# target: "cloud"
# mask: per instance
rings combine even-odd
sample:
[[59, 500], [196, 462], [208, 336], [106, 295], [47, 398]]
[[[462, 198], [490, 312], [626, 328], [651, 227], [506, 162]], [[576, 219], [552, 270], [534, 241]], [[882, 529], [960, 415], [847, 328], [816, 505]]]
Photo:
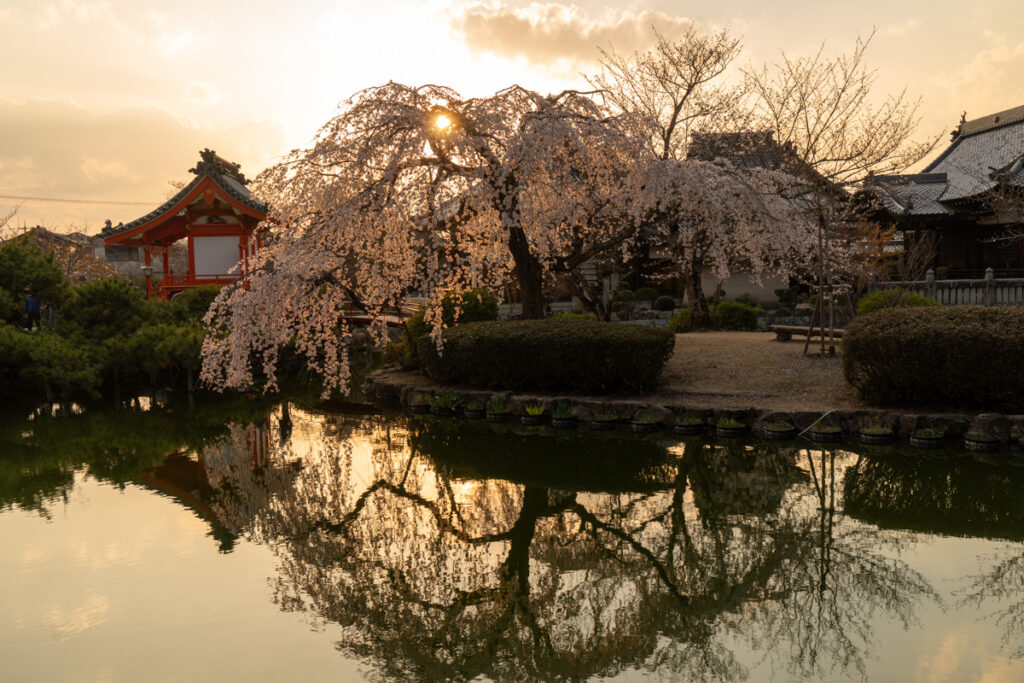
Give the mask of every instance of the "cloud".
[[59, 0], [59, 2], [49, 3], [42, 8], [43, 14], [42, 26], [51, 26], [67, 21], [84, 23], [99, 22], [106, 23], [115, 18], [116, 14], [108, 2], [88, 0]]
[[196, 33], [188, 29], [179, 29], [175, 30], [166, 30], [158, 35], [153, 43], [161, 55], [172, 58], [177, 57], [193, 49], [199, 42], [199, 38]]
[[925, 655], [917, 664], [917, 680], [927, 683], [947, 683], [961, 677], [963, 672], [961, 670], [969, 645], [969, 640], [967, 634], [949, 634], [942, 640], [940, 649], [933, 655]]
[[116, 159], [102, 159], [86, 156], [78, 168], [87, 180], [94, 183], [109, 179], [131, 183], [136, 183], [144, 179], [142, 175], [129, 169], [123, 161]]
[[990, 81], [1001, 84], [1005, 88], [1006, 83], [1010, 82], [1006, 77], [1020, 73], [1020, 68], [1024, 63], [1024, 42], [1010, 45], [1000, 40], [1000, 44], [979, 51], [971, 61], [954, 70], [950, 74], [939, 75], [935, 80], [941, 83], [958, 86], [967, 85], [973, 83]]
[[504, 57], [522, 59], [540, 65], [560, 67], [598, 61], [597, 46], [606, 47], [611, 44], [622, 53], [647, 48], [654, 40], [652, 26], [669, 38], [693, 26], [692, 19], [667, 14], [661, 11], [647, 10], [636, 13], [607, 14], [600, 18], [593, 18], [583, 15], [576, 6], [553, 3], [535, 3], [521, 9], [499, 4], [486, 5], [476, 4], [465, 7], [453, 17], [452, 26], [462, 35], [467, 46], [476, 51], [489, 52]]
[[968, 120], [1020, 105], [1020, 91], [1008, 84], [1016, 83], [1024, 69], [1024, 42], [1013, 43], [990, 35], [989, 46], [975, 53], [973, 59], [954, 68], [940, 71], [928, 83], [936, 92], [930, 101], [948, 103], [947, 109], [956, 113], [966, 109]]
[[[198, 151], [207, 147], [242, 165], [243, 172], [250, 178], [288, 149], [281, 125], [275, 121], [245, 121], [229, 127], [204, 126], [157, 107], [126, 108], [98, 115], [66, 99], [14, 103], [0, 101], [0, 130], [4, 130], [4, 144], [0, 151], [0, 187], [5, 195], [67, 199], [144, 202], [143, 206], [127, 206], [24, 201], [15, 220], [32, 225], [41, 224], [59, 228], [71, 223], [94, 230], [106, 219], [129, 221], [162, 203], [170, 180], [187, 181], [193, 177], [188, 173], [198, 159]], [[0, 199], [0, 212], [16, 204], [18, 200]]]
[[212, 105], [216, 104], [222, 99], [220, 91], [217, 87], [210, 83], [205, 81], [197, 81], [189, 84], [186, 90], [185, 95], [186, 100], [193, 103], [203, 105]]
[[895, 25], [888, 25], [883, 29], [883, 33], [888, 36], [899, 37], [904, 37], [911, 33], [916, 31], [922, 25], [919, 19], [911, 19], [901, 24]]
[[78, 635], [85, 631], [105, 623], [108, 619], [110, 608], [110, 602], [107, 597], [95, 594], [89, 594], [82, 603], [75, 607], [69, 609], [59, 606], [50, 606], [45, 611], [45, 618], [57, 639], [62, 640]]

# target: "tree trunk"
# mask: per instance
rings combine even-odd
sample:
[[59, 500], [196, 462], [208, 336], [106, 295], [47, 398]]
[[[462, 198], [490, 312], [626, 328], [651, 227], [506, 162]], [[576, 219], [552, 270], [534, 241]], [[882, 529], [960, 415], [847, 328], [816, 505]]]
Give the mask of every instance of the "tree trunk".
[[540, 262], [531, 251], [524, 231], [520, 228], [512, 228], [509, 232], [509, 247], [515, 263], [515, 275], [519, 284], [523, 319], [542, 319], [545, 314], [542, 289], [543, 281], [543, 272]]
[[529, 597], [529, 571], [530, 549], [538, 520], [548, 511], [548, 489], [528, 486], [524, 491], [522, 507], [518, 518], [510, 531], [509, 552], [502, 566], [507, 579], [515, 579], [521, 596]]
[[696, 258], [692, 253], [687, 256], [687, 265], [686, 290], [691, 316], [691, 325], [692, 329], [708, 328], [712, 326], [712, 321], [706, 298], [702, 288], [701, 276], [703, 268], [702, 259]]

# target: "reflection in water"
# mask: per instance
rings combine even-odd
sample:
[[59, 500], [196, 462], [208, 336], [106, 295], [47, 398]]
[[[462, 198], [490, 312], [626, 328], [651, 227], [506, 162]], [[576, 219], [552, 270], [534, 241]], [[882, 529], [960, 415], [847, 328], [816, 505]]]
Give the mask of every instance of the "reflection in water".
[[[934, 533], [1024, 540], [1024, 477], [1018, 468], [1000, 468], [984, 467], [967, 458], [950, 459], [939, 464], [931, 460], [893, 457], [883, 457], [872, 459], [862, 459], [847, 471], [844, 486], [847, 513], [883, 527], [912, 528]], [[966, 586], [959, 591], [962, 605], [969, 604], [979, 608], [986, 604], [997, 605], [992, 611], [993, 618], [1003, 629], [1005, 647], [1019, 657], [1024, 657], [1024, 643], [1020, 640], [1024, 629], [1024, 554], [1018, 545], [990, 560], [976, 575], [965, 578]]]
[[[798, 445], [666, 443], [614, 434], [564, 433], [452, 422], [314, 413], [287, 406], [187, 428], [163, 415], [120, 415], [116, 424], [98, 416], [76, 416], [76, 439], [41, 420], [0, 470], [0, 507], [17, 506], [42, 512], [70, 491], [76, 469], [86, 462], [91, 475], [118, 485], [132, 481], [176, 499], [209, 523], [222, 551], [230, 551], [239, 537], [270, 547], [278, 558], [272, 598], [279, 606], [340, 627], [339, 649], [366, 662], [383, 680], [554, 679], [578, 680], [639, 670], [674, 679], [734, 681], [748, 678], [751, 666], [768, 667], [782, 680], [865, 676], [877, 648], [880, 622], [912, 629], [923, 610], [947, 607], [927, 579], [900, 558], [931, 533], [978, 533], [1020, 541], [1022, 472], [961, 461], [942, 463], [861, 457], [844, 451], [804, 450]], [[1024, 561], [1017, 550], [965, 578], [958, 598], [965, 604], [1000, 602], [999, 623], [1014, 648], [1024, 623]], [[125, 419], [147, 436], [124, 434]], [[891, 533], [885, 527], [911, 528], [916, 533]]]
[[[227, 467], [217, 475], [223, 483], [215, 498], [238, 529], [256, 541], [273, 545], [281, 560], [274, 598], [286, 610], [304, 610], [344, 627], [341, 649], [372, 662], [386, 679], [582, 679], [638, 669], [698, 680], [738, 680], [747, 672], [729, 644], [740, 642], [764, 651], [792, 676], [817, 678], [835, 669], [861, 672], [873, 642], [872, 624], [879, 611], [909, 627], [919, 603], [938, 599], [924, 578], [894, 557], [899, 549], [874, 529], [837, 518], [836, 473], [853, 455], [788, 448], [710, 447], [693, 444], [674, 453], [652, 441], [491, 431], [431, 421], [402, 428], [397, 422], [329, 422], [336, 438], [303, 440], [299, 434], [272, 455], [271, 464], [301, 459], [303, 466], [293, 477], [252, 476], [253, 469]], [[304, 442], [308, 450], [300, 456], [292, 450]]]

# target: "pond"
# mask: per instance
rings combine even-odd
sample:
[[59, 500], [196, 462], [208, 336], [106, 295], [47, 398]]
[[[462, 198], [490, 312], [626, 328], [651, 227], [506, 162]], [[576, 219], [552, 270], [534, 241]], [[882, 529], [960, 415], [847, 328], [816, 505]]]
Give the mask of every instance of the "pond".
[[771, 445], [551, 430], [353, 410], [329, 412], [285, 404], [228, 402], [201, 406], [6, 420], [0, 427], [0, 658], [5, 680], [390, 680], [1020, 681], [1024, 673], [1024, 468], [969, 457], [814, 446], [805, 442]]

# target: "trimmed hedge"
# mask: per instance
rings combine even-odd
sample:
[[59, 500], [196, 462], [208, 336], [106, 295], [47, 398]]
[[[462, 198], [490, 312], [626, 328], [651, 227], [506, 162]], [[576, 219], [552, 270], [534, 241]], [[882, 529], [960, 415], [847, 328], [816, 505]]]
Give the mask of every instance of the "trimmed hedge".
[[947, 307], [891, 308], [856, 318], [846, 326], [843, 341], [843, 365], [846, 379], [869, 402], [881, 405], [935, 405], [1012, 412], [1024, 412], [1024, 308], [959, 306]]
[[683, 308], [674, 313], [668, 322], [667, 327], [670, 332], [675, 333], [686, 333], [691, 331], [691, 311], [687, 308]]
[[[446, 293], [441, 300], [442, 322], [447, 327], [454, 326], [456, 305], [460, 308], [459, 324], [481, 321], [492, 321], [497, 319], [499, 306], [496, 295], [484, 288], [477, 288], [461, 293]], [[430, 334], [432, 328], [425, 322], [426, 306], [421, 306], [407, 321], [402, 333], [403, 359], [406, 366], [416, 368], [422, 366], [417, 350], [417, 343], [420, 338]]]
[[652, 302], [659, 297], [659, 291], [650, 287], [641, 287], [635, 291], [635, 297], [637, 301], [641, 301]]
[[757, 330], [760, 307], [740, 302], [727, 302], [723, 301], [718, 304], [715, 314], [715, 326], [719, 329], [726, 330], [753, 331]]
[[909, 291], [898, 289], [889, 289], [879, 290], [865, 296], [858, 301], [856, 308], [857, 315], [861, 315], [888, 308], [903, 307], [913, 307], [938, 306], [938, 301]]
[[635, 296], [631, 290], [625, 289], [621, 289], [615, 295], [612, 305], [612, 310], [616, 312], [626, 312], [631, 310], [634, 308]]
[[570, 319], [591, 320], [595, 321], [599, 319], [594, 313], [586, 312], [558, 312], [551, 316], [552, 318], [561, 319]]
[[483, 322], [460, 325], [444, 332], [444, 352], [439, 356], [432, 339], [425, 337], [418, 341], [418, 352], [428, 375], [447, 383], [516, 390], [569, 391], [577, 393], [605, 393], [651, 389], [657, 384], [658, 377], [674, 346], [674, 335], [662, 329], [585, 320], [552, 318], [544, 320]]
[[675, 310], [676, 305], [674, 299], [669, 296], [660, 296], [653, 301], [652, 308], [657, 311], [662, 311], [667, 312]]

